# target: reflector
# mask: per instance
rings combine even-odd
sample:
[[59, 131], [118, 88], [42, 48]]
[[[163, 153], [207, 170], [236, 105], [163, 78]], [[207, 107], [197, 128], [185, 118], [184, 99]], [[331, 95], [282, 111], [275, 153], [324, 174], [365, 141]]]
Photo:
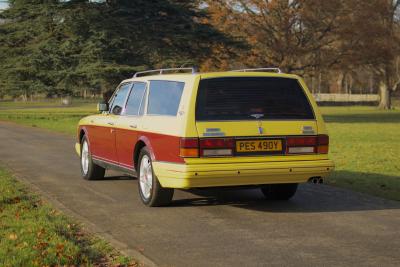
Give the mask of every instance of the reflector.
[[314, 153], [315, 151], [315, 147], [289, 147], [288, 149], [288, 153], [294, 154], [309, 153]]
[[232, 156], [232, 149], [206, 149], [202, 150], [202, 156], [209, 156], [207, 157], [214, 156]]

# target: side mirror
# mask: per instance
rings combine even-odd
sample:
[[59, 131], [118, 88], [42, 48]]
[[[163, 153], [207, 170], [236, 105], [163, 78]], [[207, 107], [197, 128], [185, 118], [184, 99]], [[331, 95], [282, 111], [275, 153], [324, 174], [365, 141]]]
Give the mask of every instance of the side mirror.
[[100, 112], [104, 112], [109, 110], [108, 104], [103, 102], [99, 102], [97, 105], [97, 111]]

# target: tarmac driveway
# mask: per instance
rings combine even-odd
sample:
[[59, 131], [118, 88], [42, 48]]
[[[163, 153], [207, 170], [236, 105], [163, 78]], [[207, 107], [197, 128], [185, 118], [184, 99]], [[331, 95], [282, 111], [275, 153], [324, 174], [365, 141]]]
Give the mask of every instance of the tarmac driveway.
[[139, 199], [136, 179], [110, 172], [106, 180], [98, 181], [85, 181], [80, 177], [79, 162], [73, 147], [75, 140], [65, 135], [0, 121], [0, 163], [12, 169], [19, 178], [38, 190], [58, 207], [82, 221], [90, 228], [108, 238], [113, 244], [150, 265], [154, 263], [163, 266], [317, 266], [400, 266], [400, 203], [372, 197], [324, 185], [302, 185], [294, 198], [288, 202], [265, 201], [258, 190], [225, 191], [219, 190], [176, 191], [172, 207], [148, 208], [142, 205]]

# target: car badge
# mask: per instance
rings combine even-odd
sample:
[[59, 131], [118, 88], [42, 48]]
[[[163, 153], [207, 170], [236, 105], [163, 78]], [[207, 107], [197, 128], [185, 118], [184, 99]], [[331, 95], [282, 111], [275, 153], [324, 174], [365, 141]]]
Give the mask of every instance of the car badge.
[[222, 129], [218, 128], [208, 128], [204, 129], [206, 130], [203, 134], [203, 136], [208, 137], [214, 137], [221, 136], [225, 136], [225, 133], [220, 130]]
[[260, 120], [258, 123], [258, 130], [260, 135], [263, 134], [262, 122]]
[[[258, 131], [260, 135], [264, 133], [264, 130], [262, 126], [262, 122], [259, 120], [258, 123]], [[253, 117], [258, 120], [259, 119], [261, 118], [264, 117], [264, 114], [263, 114], [257, 113], [259, 114], [252, 114], [249, 116]]]

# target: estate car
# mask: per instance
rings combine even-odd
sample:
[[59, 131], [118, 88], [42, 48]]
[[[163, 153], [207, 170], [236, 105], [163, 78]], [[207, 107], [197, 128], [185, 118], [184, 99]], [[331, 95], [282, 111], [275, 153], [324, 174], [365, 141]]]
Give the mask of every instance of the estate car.
[[287, 200], [295, 194], [298, 184], [312, 180], [321, 182], [334, 167], [333, 163], [328, 157], [329, 138], [322, 117], [312, 96], [302, 79], [295, 75], [281, 73], [279, 69], [250, 69], [222, 72], [199, 73], [192, 69], [165, 69], [135, 73], [133, 78], [122, 81], [108, 102], [98, 105], [101, 114], [85, 117], [78, 124], [76, 151], [80, 157], [82, 177], [89, 180], [102, 179], [106, 169], [117, 169], [137, 176], [140, 199], [148, 206], [158, 206], [167, 205], [172, 201], [174, 189], [237, 186], [258, 186], [267, 199]]

